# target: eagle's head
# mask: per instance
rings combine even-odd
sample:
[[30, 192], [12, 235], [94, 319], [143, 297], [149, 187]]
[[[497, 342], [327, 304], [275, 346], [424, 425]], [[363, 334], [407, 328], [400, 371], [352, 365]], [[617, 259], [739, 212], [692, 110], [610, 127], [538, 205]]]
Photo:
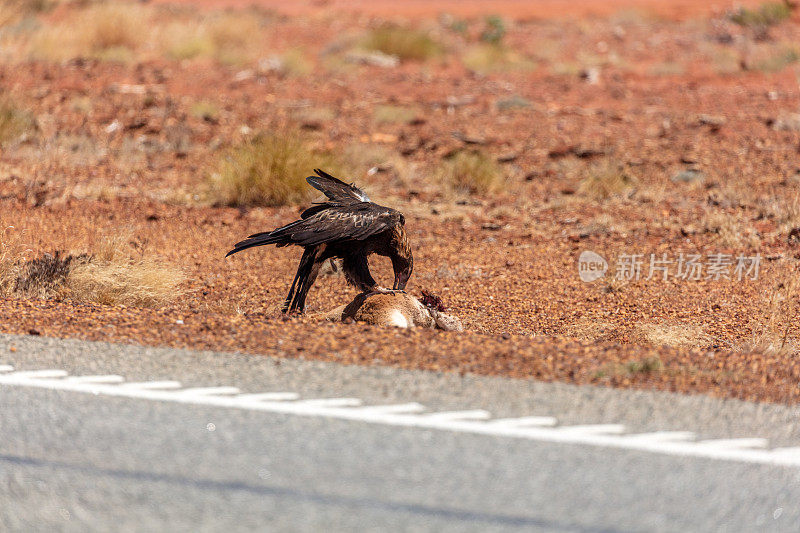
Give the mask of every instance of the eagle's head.
[[413, 271], [413, 256], [409, 239], [402, 225], [396, 227], [393, 233], [390, 245], [391, 249], [390, 258], [392, 262], [395, 278], [393, 290], [404, 290], [409, 279]]

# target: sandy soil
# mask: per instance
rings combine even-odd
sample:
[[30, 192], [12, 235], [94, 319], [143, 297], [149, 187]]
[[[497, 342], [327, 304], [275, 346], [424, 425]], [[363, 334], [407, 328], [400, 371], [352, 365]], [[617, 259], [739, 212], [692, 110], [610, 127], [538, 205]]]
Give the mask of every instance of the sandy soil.
[[[629, 10], [641, 11], [677, 20], [723, 13], [727, 10], [742, 6], [756, 6], [762, 3], [757, 0], [731, 1], [725, 0], [702, 2], [690, 0], [586, 0], [577, 2], [573, 0], [468, 0], [407, 0], [400, 2], [381, 0], [297, 0], [289, 2], [274, 0], [178, 0], [179, 3], [206, 8], [244, 8], [254, 5], [293, 15], [302, 15], [327, 10], [338, 12], [354, 12], [377, 16], [419, 18], [433, 17], [442, 13], [466, 17], [482, 16], [488, 13], [497, 14], [519, 20], [576, 17], [606, 16]], [[156, 0], [165, 3], [177, 3], [170, 0]]]
[[[37, 126], [32, 136], [3, 148], [0, 172], [4, 256], [34, 257], [54, 250], [93, 251], [106, 235], [125, 234], [133, 254], [159, 257], [185, 270], [185, 294], [172, 304], [155, 309], [9, 297], [0, 301], [2, 331], [199, 348], [237, 350], [268, 355], [692, 392], [793, 404], [800, 396], [800, 365], [791, 346], [798, 340], [796, 280], [800, 247], [790, 231], [800, 224], [800, 133], [790, 122], [800, 97], [796, 63], [769, 70], [763, 63], [800, 38], [800, 24], [788, 22], [771, 30], [768, 41], [759, 41], [712, 10], [707, 19], [679, 22], [637, 15], [574, 21], [546, 20], [511, 24], [504, 45], [528, 61], [476, 74], [459, 59], [475, 45], [482, 21], [471, 21], [465, 34], [455, 34], [412, 1], [402, 5], [448, 46], [444, 57], [387, 68], [343, 62], [341, 35], [357, 35], [382, 24], [382, 2], [369, 2], [374, 17], [358, 20], [335, 12], [335, 2], [302, 5], [315, 11], [307, 17], [270, 17], [264, 50], [302, 49], [315, 68], [304, 75], [275, 72], [250, 63], [229, 66], [210, 60], [174, 61], [147, 52], [123, 63], [93, 59], [4, 61], [0, 67], [0, 85], [33, 113]], [[302, 207], [215, 208], [203, 199], [207, 179], [227, 144], [285, 123], [300, 123], [319, 145], [362, 157], [352, 179], [365, 186], [374, 200], [404, 211], [415, 246], [415, 272], [408, 290], [428, 289], [440, 295], [469, 331], [461, 334], [322, 323], [313, 315], [347, 302], [354, 294], [339, 276], [323, 277], [311, 291], [309, 316], [286, 318], [278, 310], [294, 273], [299, 250], [263, 248], [224, 259], [224, 254], [239, 238], [293, 221]], [[650, 258], [694, 253], [761, 256], [759, 278], [682, 280], [647, 279]], [[481, 149], [500, 161], [506, 181], [498, 193], [468, 196], [450, 192], [435, 178], [440, 162], [459, 149]], [[612, 264], [606, 279], [587, 284], [578, 277], [578, 256], [587, 249], [599, 253]], [[642, 279], [613, 281], [616, 260], [627, 253], [644, 256]], [[387, 105], [415, 110], [417, 120], [376, 121], [376, 108]], [[492, 7], [526, 19], [532, 4], [508, 1]], [[211, 120], [193, 111], [198, 102], [211, 103], [217, 111]], [[536, 3], [572, 16], [571, 3], [553, 1]], [[389, 284], [389, 265], [374, 260], [378, 276]], [[459, 2], [460, 13], [471, 14], [472, 2]], [[607, 2], [596, 5], [618, 14], [616, 2]]]

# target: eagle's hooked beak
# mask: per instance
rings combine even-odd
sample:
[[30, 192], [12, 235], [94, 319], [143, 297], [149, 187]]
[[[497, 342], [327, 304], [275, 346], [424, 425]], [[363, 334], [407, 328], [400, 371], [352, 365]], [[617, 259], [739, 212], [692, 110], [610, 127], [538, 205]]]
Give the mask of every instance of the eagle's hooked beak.
[[396, 274], [394, 283], [393, 290], [404, 290], [411, 275], [411, 270], [410, 268], [400, 272]]

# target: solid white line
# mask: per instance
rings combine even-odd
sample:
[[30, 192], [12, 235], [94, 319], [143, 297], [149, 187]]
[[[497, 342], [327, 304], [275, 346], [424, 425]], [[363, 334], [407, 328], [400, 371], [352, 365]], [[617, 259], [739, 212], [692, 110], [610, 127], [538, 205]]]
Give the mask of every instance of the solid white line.
[[621, 434], [625, 432], [625, 426], [618, 424], [596, 424], [592, 425], [576, 425], [560, 427], [557, 430], [564, 433], [568, 433], [590, 435], [600, 435]]
[[18, 371], [7, 375], [7, 376], [22, 379], [46, 379], [59, 378], [68, 376], [67, 372], [63, 370], [36, 370], [32, 371]]
[[236, 387], [226, 387], [201, 387], [182, 389], [178, 393], [189, 396], [202, 396], [225, 395], [235, 395], [240, 393], [240, 389]]
[[705, 440], [697, 442], [698, 445], [708, 447], [723, 449], [738, 449], [761, 448], [766, 448], [768, 445], [768, 440], [761, 438], [739, 438], [737, 439], [721, 439]]
[[695, 433], [686, 431], [658, 431], [658, 432], [631, 434], [626, 436], [627, 439], [634, 439], [640, 442], [667, 442], [694, 441], [696, 437]]
[[0, 364], [0, 372], [10, 372], [14, 370], [14, 367], [10, 365]]
[[425, 406], [415, 402], [411, 403], [385, 405], [381, 405], [360, 407], [359, 410], [374, 413], [392, 414], [413, 413], [425, 412], [426, 408]]
[[88, 375], [86, 376], [78, 376], [66, 377], [65, 381], [76, 383], [120, 383], [124, 382], [124, 377], [117, 375]]
[[250, 401], [290, 401], [297, 400], [300, 394], [288, 392], [274, 392], [272, 393], [263, 393], [241, 394], [237, 397], [240, 399]]
[[310, 408], [327, 408], [350, 407], [354, 407], [362, 405], [363, 402], [359, 399], [355, 398], [324, 398], [320, 399], [313, 399], [296, 402], [293, 405]]
[[527, 417], [510, 418], [496, 419], [491, 421], [491, 424], [495, 426], [516, 427], [545, 426], [543, 427], [554, 426], [558, 423], [556, 417], [542, 416], [529, 416]]
[[148, 382], [131, 382], [122, 384], [121, 386], [127, 389], [136, 390], [155, 390], [176, 389], [180, 389], [183, 385], [177, 381], [150, 381]]
[[[687, 433], [673, 432], [626, 435], [616, 434], [625, 428], [617, 424], [606, 424], [582, 426], [550, 427], [544, 424], [511, 424], [507, 418], [500, 422], [482, 420], [488, 412], [480, 410], [427, 414], [414, 414], [405, 403], [395, 410], [391, 406], [355, 407], [362, 402], [353, 398], [336, 398], [300, 401], [266, 400], [262, 394], [257, 401], [252, 395], [186, 394], [186, 390], [172, 390], [178, 382], [170, 381], [121, 384], [101, 383], [83, 380], [60, 379], [67, 374], [62, 371], [47, 371], [0, 373], [0, 385], [20, 386], [188, 404], [241, 409], [301, 416], [323, 417], [400, 427], [422, 428], [499, 437], [517, 438], [543, 442], [613, 448], [678, 456], [693, 457], [783, 466], [800, 467], [800, 447], [779, 448], [774, 450], [754, 448], [767, 442], [762, 439], [727, 439], [697, 442], [686, 439]], [[231, 390], [224, 387], [212, 390]]]
[[466, 410], [462, 411], [457, 411], [439, 412], [426, 415], [426, 418], [431, 420], [446, 421], [471, 420], [488, 420], [491, 416], [490, 412], [483, 410]]

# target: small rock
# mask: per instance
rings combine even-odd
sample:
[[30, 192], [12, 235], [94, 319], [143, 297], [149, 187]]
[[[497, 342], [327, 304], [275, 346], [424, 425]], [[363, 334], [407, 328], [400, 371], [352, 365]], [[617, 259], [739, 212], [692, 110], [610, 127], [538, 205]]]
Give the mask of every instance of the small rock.
[[782, 112], [776, 119], [768, 121], [768, 124], [776, 131], [796, 131], [800, 132], [800, 113], [796, 113]]
[[345, 57], [346, 62], [365, 64], [386, 68], [393, 68], [398, 66], [400, 62], [399, 58], [397, 56], [385, 54], [377, 51], [371, 52], [352, 52]]
[[531, 102], [520, 96], [516, 95], [506, 99], [500, 99], [496, 101], [495, 106], [498, 111], [504, 111], [512, 109], [522, 108], [526, 108], [531, 107]]
[[597, 67], [590, 67], [580, 72], [580, 77], [589, 84], [598, 84], [600, 79], [600, 69]]
[[672, 176], [671, 181], [678, 183], [701, 183], [705, 181], [706, 177], [701, 171], [694, 169], [688, 169], [681, 171]]
[[108, 125], [105, 129], [106, 133], [111, 134], [117, 131], [122, 127], [122, 123], [118, 120], [114, 120], [113, 122]]
[[42, 333], [38, 330], [34, 328], [30, 328], [27, 332], [29, 335], [36, 336], [40, 336], [41, 334]]
[[719, 128], [725, 124], [727, 120], [726, 117], [719, 115], [714, 115], [702, 114], [697, 117], [698, 122], [702, 125], [706, 125]]

